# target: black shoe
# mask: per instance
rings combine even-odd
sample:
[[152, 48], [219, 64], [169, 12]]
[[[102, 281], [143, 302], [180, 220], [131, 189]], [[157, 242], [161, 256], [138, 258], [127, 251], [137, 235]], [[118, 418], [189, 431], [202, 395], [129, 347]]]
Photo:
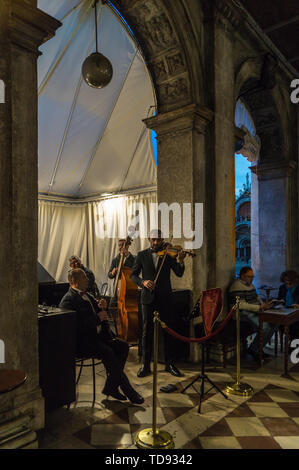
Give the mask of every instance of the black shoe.
[[128, 398], [126, 396], [122, 394], [116, 389], [116, 390], [109, 389], [105, 387], [104, 388], [102, 392], [105, 395], [107, 395], [107, 399], [110, 395], [113, 399], [114, 398], [117, 400], [124, 401]]
[[170, 373], [174, 376], [179, 377], [183, 377], [184, 375], [179, 371], [177, 367], [171, 364], [167, 364], [169, 365], [166, 365], [165, 370], [166, 371]]
[[145, 377], [150, 375], [151, 373], [150, 369], [146, 367], [143, 364], [142, 366], [137, 373], [137, 376], [141, 378], [141, 377]]
[[129, 399], [132, 404], [140, 404], [144, 403], [144, 399], [139, 393], [134, 390], [132, 392], [128, 393], [127, 394], [127, 398]]

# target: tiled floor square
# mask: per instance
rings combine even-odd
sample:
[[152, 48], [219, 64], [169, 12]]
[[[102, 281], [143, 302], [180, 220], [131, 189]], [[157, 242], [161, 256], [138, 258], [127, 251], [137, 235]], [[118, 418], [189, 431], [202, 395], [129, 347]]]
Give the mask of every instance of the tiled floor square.
[[241, 446], [236, 437], [227, 437], [229, 436], [221, 437], [201, 437], [200, 435], [199, 440], [201, 445], [203, 449], [241, 449]]
[[211, 426], [205, 431], [201, 434], [202, 437], [211, 436], [215, 437], [216, 436], [233, 436], [233, 433], [226, 420], [224, 419], [223, 419]]
[[270, 390], [266, 390], [266, 392], [270, 397], [272, 400], [278, 403], [289, 402], [298, 402], [298, 396], [293, 392], [289, 390], [283, 389], [268, 389]]
[[265, 427], [259, 418], [253, 417], [247, 418], [225, 418], [232, 431], [235, 437], [247, 436], [270, 436], [270, 433]]
[[256, 393], [251, 397], [249, 399], [247, 402], [249, 405], [249, 403], [258, 402], [273, 402], [273, 401], [267, 393], [263, 390]]
[[289, 417], [294, 417], [294, 418], [298, 417], [299, 419], [299, 401], [297, 402], [289, 402], [279, 403], [280, 408], [284, 410]]
[[[132, 407], [128, 409], [129, 419], [130, 424], [151, 424], [153, 419], [153, 408], [151, 407], [145, 407], [142, 406], [138, 407]], [[166, 420], [163, 413], [161, 408], [157, 408], [157, 424], [165, 424]]]
[[165, 407], [161, 409], [164, 415], [165, 419], [167, 423], [172, 421], [176, 419], [186, 413], [193, 408], [187, 407]]
[[268, 429], [272, 436], [299, 436], [299, 427], [293, 419], [289, 418], [271, 418], [268, 417], [264, 418], [260, 418], [266, 428]]
[[188, 396], [188, 394], [175, 393], [169, 394], [158, 393], [158, 397], [161, 407], [193, 407], [193, 403]]
[[244, 403], [234, 409], [228, 416], [229, 417], [254, 417], [256, 416], [252, 409], [246, 404], [248, 403]]
[[259, 402], [255, 403], [250, 403], [248, 406], [257, 417], [266, 417], [281, 418], [288, 417], [288, 415], [277, 403], [273, 402], [268, 402], [264, 403]]
[[275, 439], [275, 441], [279, 444], [282, 449], [291, 449], [298, 450], [299, 448], [299, 436], [277, 436], [273, 438]]
[[280, 449], [280, 445], [271, 437], [261, 436], [257, 437], [239, 437], [237, 438], [240, 444], [242, 449]]
[[129, 424], [96, 424], [91, 427], [90, 446], [100, 446], [102, 447], [106, 445], [115, 446], [122, 444], [130, 445], [133, 443]]

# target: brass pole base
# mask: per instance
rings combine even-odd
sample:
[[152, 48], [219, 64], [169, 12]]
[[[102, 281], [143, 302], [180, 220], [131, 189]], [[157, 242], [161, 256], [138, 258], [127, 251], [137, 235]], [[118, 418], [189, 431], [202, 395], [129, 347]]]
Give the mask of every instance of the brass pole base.
[[138, 448], [143, 449], [174, 449], [174, 442], [172, 436], [167, 432], [162, 430], [162, 431], [157, 430], [155, 436], [152, 428], [148, 428], [139, 432], [135, 438], [135, 444]]
[[244, 397], [250, 396], [252, 395], [254, 391], [252, 387], [249, 384], [237, 382], [231, 385], [227, 385], [225, 391], [228, 394], [232, 394], [242, 396], [246, 396]]

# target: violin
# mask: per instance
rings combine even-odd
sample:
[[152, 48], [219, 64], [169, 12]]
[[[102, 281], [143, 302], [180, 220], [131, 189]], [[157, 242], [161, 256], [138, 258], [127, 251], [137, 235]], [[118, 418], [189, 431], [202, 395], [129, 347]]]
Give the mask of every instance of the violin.
[[196, 254], [191, 250], [183, 250], [181, 246], [177, 245], [174, 246], [168, 243], [164, 243], [161, 248], [157, 253], [159, 257], [164, 257], [166, 254], [173, 258], [177, 257], [179, 252], [181, 252], [187, 255], [192, 257], [196, 257]]

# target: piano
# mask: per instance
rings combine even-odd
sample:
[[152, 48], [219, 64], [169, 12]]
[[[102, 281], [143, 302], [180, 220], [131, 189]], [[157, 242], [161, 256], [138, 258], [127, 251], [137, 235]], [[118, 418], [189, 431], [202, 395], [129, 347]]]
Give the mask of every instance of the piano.
[[37, 265], [38, 281], [38, 304], [41, 305], [54, 306], [58, 306], [62, 298], [69, 288], [69, 283], [60, 282], [56, 282], [55, 280], [42, 265], [38, 261]]
[[69, 288], [69, 283], [57, 283], [54, 279], [40, 263], [37, 264], [38, 276], [39, 298], [38, 318], [39, 340], [39, 380], [45, 402], [45, 407], [47, 411], [64, 405], [68, 405], [76, 400], [76, 382], [75, 359], [76, 337], [76, 312], [74, 311], [57, 308], [61, 299]]

